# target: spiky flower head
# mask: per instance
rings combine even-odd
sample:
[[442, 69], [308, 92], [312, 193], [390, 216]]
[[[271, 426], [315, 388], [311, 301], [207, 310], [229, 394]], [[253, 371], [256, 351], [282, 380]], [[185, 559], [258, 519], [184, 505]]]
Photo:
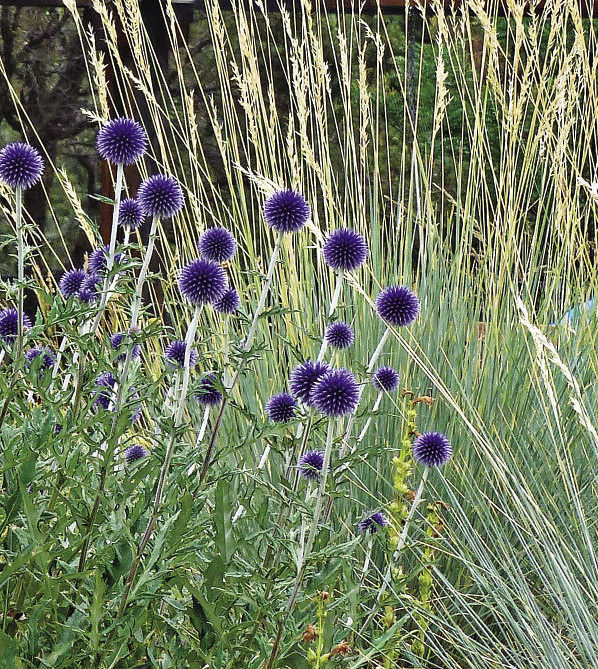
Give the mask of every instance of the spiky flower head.
[[59, 289], [64, 298], [77, 297], [82, 284], [87, 275], [85, 271], [81, 269], [76, 268], [67, 271], [63, 274], [59, 282]]
[[310, 395], [313, 387], [318, 379], [331, 369], [325, 362], [308, 360], [297, 366], [291, 373], [289, 382], [291, 393], [297, 398], [306, 404], [311, 405]]
[[440, 467], [447, 463], [452, 454], [452, 448], [450, 443], [446, 436], [439, 432], [432, 431], [421, 434], [414, 440], [412, 448], [414, 460], [419, 463], [429, 467]]
[[354, 343], [355, 337], [353, 329], [346, 323], [339, 321], [329, 325], [326, 329], [325, 334], [325, 339], [328, 345], [333, 346], [331, 347], [342, 349], [350, 347]]
[[197, 389], [197, 393], [195, 395], [196, 400], [201, 404], [212, 406], [219, 404], [223, 401], [223, 396], [216, 386], [216, 378], [215, 374], [211, 373], [205, 376], [200, 382]]
[[281, 422], [285, 423], [290, 421], [294, 418], [297, 405], [296, 399], [291, 395], [285, 392], [282, 392], [271, 397], [266, 403], [265, 408], [271, 421], [276, 422]]
[[182, 209], [184, 202], [184, 196], [180, 185], [177, 180], [169, 176], [160, 174], [156, 174], [149, 177], [143, 181], [138, 190], [137, 196], [142, 212], [146, 215], [155, 216], [161, 218], [169, 218], [173, 216]]
[[351, 229], [338, 229], [331, 233], [326, 240], [323, 246], [323, 253], [325, 261], [330, 267], [337, 270], [352, 271], [358, 268], [366, 259], [368, 255], [368, 247], [362, 235]]
[[235, 255], [237, 248], [236, 240], [230, 231], [223, 227], [213, 227], [204, 231], [200, 237], [198, 243], [198, 250], [201, 256], [205, 259], [220, 263], [228, 261]]
[[96, 274], [87, 274], [81, 284], [78, 294], [79, 299], [88, 303], [96, 301], [98, 299], [99, 295], [98, 287], [102, 284], [102, 278]]
[[372, 376], [372, 381], [377, 390], [381, 391], [391, 392], [397, 389], [399, 384], [399, 374], [395, 369], [389, 366], [382, 366], [377, 369]]
[[137, 199], [128, 198], [120, 202], [118, 217], [118, 225], [124, 228], [128, 228], [132, 230], [140, 228], [143, 222], [143, 213], [140, 205]]
[[36, 358], [40, 357], [40, 370], [45, 370], [52, 367], [56, 364], [56, 360], [48, 348], [40, 347], [31, 348], [25, 351], [24, 355], [29, 365], [31, 365]]
[[[106, 246], [97, 248], [90, 253], [88, 259], [88, 270], [90, 274], [100, 275], [101, 276], [105, 274], [107, 265], [107, 258], [109, 251], [109, 247], [107, 244]], [[126, 254], [120, 252], [115, 254], [114, 259], [114, 266], [125, 263], [127, 259]]]
[[404, 286], [390, 286], [381, 291], [376, 298], [376, 306], [379, 316], [390, 325], [399, 327], [408, 325], [414, 321], [419, 314], [420, 308], [420, 303], [417, 297], [411, 290]]
[[210, 302], [214, 302], [222, 297], [227, 287], [227, 279], [225, 271], [219, 264], [209, 260], [201, 259], [197, 259], [184, 266], [179, 276], [178, 283], [181, 293], [193, 304], [198, 305]]
[[132, 119], [120, 117], [107, 122], [99, 131], [97, 137], [97, 148], [100, 156], [113, 164], [130, 165], [137, 161], [146, 152], [148, 143], [146, 132], [141, 125]]
[[[0, 311], [0, 336], [4, 341], [5, 343], [10, 344], [15, 340], [18, 334], [18, 329], [19, 317], [18, 310], [12, 307], [8, 307]], [[22, 327], [23, 331], [31, 327], [32, 324], [30, 318], [23, 312], [22, 319]]]
[[147, 456], [149, 452], [141, 446], [137, 444], [128, 447], [125, 451], [125, 459], [127, 464], [131, 464], [136, 461]]
[[[124, 333], [115, 333], [110, 336], [110, 342], [111, 346], [115, 351], [119, 351], [123, 343]], [[130, 359], [133, 360], [137, 359], [141, 353], [141, 346], [138, 344], [133, 344], [131, 351], [131, 355]], [[126, 361], [127, 353], [125, 349], [116, 358], [117, 361], [122, 362]]]
[[229, 288], [223, 293], [221, 297], [214, 301], [212, 304], [215, 310], [221, 313], [228, 314], [232, 314], [239, 308], [241, 301], [237, 291], [233, 288]]
[[327, 416], [336, 417], [352, 413], [356, 410], [360, 396], [359, 385], [353, 373], [346, 369], [340, 368], [326, 373], [314, 384], [310, 397], [312, 405], [318, 410]]
[[388, 526], [390, 523], [382, 511], [375, 511], [365, 516], [358, 524], [359, 531], [363, 534], [375, 534], [380, 528]]
[[95, 385], [100, 389], [96, 391], [94, 403], [94, 406], [99, 406], [106, 410], [110, 409], [111, 397], [111, 391], [116, 382], [115, 376], [110, 372], [105, 372], [95, 379]]
[[[172, 368], [177, 367], [184, 368], [185, 355], [187, 346], [185, 341], [176, 340], [169, 343], [165, 350], [164, 355], [167, 365]], [[198, 354], [196, 349], [192, 347], [190, 351], [189, 365], [193, 368], [196, 364], [198, 359]]]
[[0, 151], [0, 179], [5, 183], [12, 188], [20, 188], [24, 190], [30, 188], [40, 180], [44, 167], [43, 161], [38, 151], [33, 147], [28, 144], [19, 142], [13, 142], [3, 147]]
[[298, 459], [297, 467], [299, 474], [303, 477], [310, 480], [318, 480], [322, 472], [325, 456], [324, 452], [317, 450], [312, 450], [305, 453]]
[[290, 233], [300, 230], [307, 222], [310, 216], [311, 212], [309, 204], [301, 194], [293, 190], [288, 189], [284, 189], [276, 192], [266, 199], [263, 208], [263, 215], [266, 222], [270, 227], [279, 232]]

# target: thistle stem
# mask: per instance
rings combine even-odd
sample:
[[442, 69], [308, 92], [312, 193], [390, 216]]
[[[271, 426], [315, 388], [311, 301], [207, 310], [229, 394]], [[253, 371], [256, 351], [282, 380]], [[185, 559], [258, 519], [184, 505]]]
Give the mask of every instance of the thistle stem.
[[[344, 277], [344, 272], [342, 269], [338, 274], [328, 313], [328, 317], [330, 320], [336, 309], [340, 298]], [[317, 359], [320, 363], [323, 360], [326, 353], [328, 344], [325, 338], [323, 336], [321, 347]]]
[[142, 298], [143, 287], [146, 280], [157, 234], [158, 217], [154, 216], [152, 220], [147, 247], [143, 263], [138, 276], [134, 295], [131, 316], [130, 327], [135, 328], [137, 327]]
[[17, 344], [15, 354], [15, 360], [19, 359], [23, 344], [23, 328], [24, 306], [24, 257], [25, 253], [24, 248], [22, 212], [22, 187], [16, 187], [15, 191], [16, 213], [17, 254], [18, 266], [18, 278], [17, 295], [18, 307]]

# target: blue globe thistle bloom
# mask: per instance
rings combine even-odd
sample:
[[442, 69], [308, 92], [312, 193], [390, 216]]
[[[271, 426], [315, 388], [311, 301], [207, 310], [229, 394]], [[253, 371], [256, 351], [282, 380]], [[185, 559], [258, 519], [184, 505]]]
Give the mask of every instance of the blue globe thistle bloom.
[[339, 321], [331, 324], [326, 328], [325, 335], [325, 340], [331, 347], [342, 349], [350, 347], [354, 343], [355, 335], [353, 329], [348, 324]]
[[232, 314], [239, 308], [241, 301], [237, 291], [233, 288], [228, 288], [223, 294], [223, 295], [212, 303], [215, 310], [221, 313], [228, 314]]
[[124, 228], [128, 228], [132, 230], [140, 228], [143, 222], [143, 213], [140, 205], [137, 199], [127, 198], [120, 203], [118, 218], [118, 225]]
[[33, 147], [28, 144], [19, 142], [13, 142], [3, 147], [0, 151], [0, 179], [5, 183], [12, 188], [20, 188], [24, 190], [29, 188], [36, 184], [40, 179], [44, 166], [40, 153]]
[[290, 421], [294, 418], [297, 405], [296, 399], [288, 393], [282, 392], [271, 397], [266, 403], [265, 408], [271, 421], [276, 422], [281, 422], [286, 423]]
[[112, 120], [105, 124], [99, 131], [97, 137], [97, 148], [101, 157], [114, 164], [130, 165], [137, 161], [146, 151], [148, 143], [147, 136], [142, 126], [132, 119], [120, 117]]
[[95, 395], [94, 406], [98, 407], [99, 406], [106, 410], [110, 409], [110, 405], [112, 398], [112, 390], [117, 380], [111, 372], [103, 372], [95, 381], [95, 385], [101, 390], [97, 390]]
[[360, 396], [359, 385], [353, 373], [346, 369], [340, 368], [326, 373], [314, 384], [310, 396], [310, 401], [315, 408], [327, 416], [336, 417], [355, 412], [358, 405]]
[[176, 179], [162, 174], [157, 174], [149, 177], [143, 181], [138, 190], [137, 196], [141, 209], [144, 214], [163, 218], [169, 218], [173, 216], [182, 209], [184, 202], [184, 196], [180, 185]]
[[359, 267], [366, 260], [369, 251], [365, 240], [362, 235], [351, 229], [338, 229], [331, 233], [328, 237], [323, 246], [323, 253], [325, 261], [330, 267], [337, 270], [352, 271]]
[[59, 282], [59, 289], [64, 298], [77, 297], [82, 284], [87, 275], [84, 270], [76, 268], [65, 272], [62, 276]]
[[[19, 315], [17, 309], [10, 307], [0, 311], [0, 336], [4, 341], [5, 343], [10, 344], [16, 339], [18, 332]], [[31, 321], [27, 314], [23, 313], [22, 318], [22, 327], [24, 331], [32, 326]]]
[[51, 368], [56, 364], [56, 360], [51, 353], [49, 349], [40, 346], [26, 350], [24, 354], [29, 366], [39, 356], [41, 361], [40, 366], [41, 371]]
[[385, 321], [393, 326], [406, 326], [413, 322], [419, 314], [420, 308], [420, 303], [417, 297], [411, 290], [404, 286], [390, 286], [379, 293], [376, 299], [376, 306], [379, 316]]
[[[110, 343], [112, 348], [116, 351], [120, 349], [123, 342], [124, 337], [124, 333], [115, 333], [110, 336]], [[135, 360], [140, 356], [141, 352], [141, 346], [138, 344], [133, 344], [131, 351], [131, 360]], [[125, 350], [116, 357], [116, 361], [122, 362], [126, 361], [127, 353]]]
[[227, 279], [225, 271], [219, 264], [209, 260], [201, 259], [197, 259], [184, 266], [179, 276], [178, 283], [181, 292], [192, 304], [199, 305], [209, 302], [213, 302], [221, 298], [227, 288]]
[[447, 463], [452, 454], [452, 448], [450, 442], [444, 434], [432, 431], [421, 434], [414, 440], [412, 448], [414, 459], [419, 463], [429, 467], [440, 467]]
[[96, 301], [98, 299], [99, 295], [98, 287], [103, 283], [102, 278], [96, 274], [87, 274], [82, 283], [78, 295], [79, 299], [88, 303]]
[[198, 385], [197, 392], [195, 395], [196, 400], [201, 404], [212, 406], [219, 404], [224, 399], [222, 394], [216, 387], [216, 374], [210, 373], [203, 378]]
[[279, 232], [290, 233], [300, 230], [307, 222], [310, 216], [311, 212], [309, 204], [301, 194], [293, 190], [288, 189], [284, 189], [273, 193], [265, 202], [263, 208], [263, 215], [266, 222], [270, 227]]
[[399, 382], [399, 374], [394, 368], [387, 366], [382, 366], [376, 370], [372, 376], [372, 381], [375, 387], [380, 391], [392, 392], [398, 388]]
[[63, 430], [63, 425], [59, 423], [56, 423], [54, 426], [54, 433], [56, 434], [60, 434]]
[[237, 248], [236, 240], [230, 231], [223, 227], [215, 227], [205, 230], [198, 240], [198, 250], [201, 256], [205, 259], [220, 263], [228, 261], [235, 255]]
[[390, 523], [382, 511], [375, 511], [362, 519], [358, 524], [359, 531], [363, 534], [375, 534], [380, 528], [388, 526]]
[[325, 456], [324, 452], [319, 450], [315, 450], [311, 451], [308, 451], [299, 458], [297, 465], [298, 472], [303, 477], [310, 480], [318, 480], [322, 472]]
[[[104, 248], [100, 247], [91, 252], [88, 259], [88, 269], [90, 274], [99, 275], [105, 275], [107, 264], [107, 258], [109, 251], [109, 247], [107, 244]], [[114, 257], [114, 265], [124, 264], [127, 259], [126, 254], [122, 253], [116, 253]]]
[[148, 451], [139, 445], [136, 444], [129, 447], [125, 450], [125, 459], [127, 464], [131, 464], [136, 461], [145, 457], [148, 455]]
[[[164, 357], [169, 367], [173, 368], [177, 366], [183, 369], [186, 350], [186, 341], [177, 340], [169, 343], [165, 350]], [[196, 365], [198, 358], [198, 354], [196, 349], [192, 347], [190, 351], [190, 357], [189, 361], [190, 367], [194, 367]]]
[[297, 366], [291, 373], [289, 382], [291, 393], [297, 398], [306, 404], [311, 405], [310, 395], [313, 387], [320, 377], [330, 370], [330, 367], [324, 362], [308, 360]]

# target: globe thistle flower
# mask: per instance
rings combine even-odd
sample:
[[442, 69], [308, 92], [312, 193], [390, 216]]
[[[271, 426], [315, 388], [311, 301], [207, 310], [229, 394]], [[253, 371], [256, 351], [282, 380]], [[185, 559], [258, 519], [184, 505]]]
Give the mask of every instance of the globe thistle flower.
[[101, 157], [114, 164], [130, 165], [137, 161], [146, 151], [148, 143], [146, 132], [139, 123], [131, 119], [121, 117], [111, 120], [100, 129], [97, 136], [97, 148]]
[[399, 382], [399, 375], [397, 371], [391, 367], [387, 366], [382, 366], [376, 370], [372, 376], [372, 381], [377, 390], [381, 392], [385, 391], [390, 393], [398, 388]]
[[241, 301], [237, 291], [233, 288], [229, 288], [223, 293], [221, 297], [216, 300], [212, 303], [214, 309], [221, 313], [228, 314], [232, 314], [239, 308]]
[[178, 182], [174, 178], [161, 174], [157, 174], [149, 177], [143, 181], [138, 190], [138, 200], [142, 211], [145, 215], [149, 215], [161, 218], [169, 218], [173, 216], [182, 209], [184, 202], [183, 192]]
[[363, 534], [373, 534], [383, 527], [389, 526], [390, 524], [383, 512], [379, 511], [375, 511], [362, 519], [358, 524], [359, 531]]
[[356, 410], [360, 397], [359, 386], [353, 373], [348, 370], [341, 368], [327, 372], [315, 383], [310, 394], [310, 401], [315, 408], [327, 416], [336, 417], [352, 413]]
[[118, 225], [132, 230], [140, 228], [143, 222], [143, 213], [138, 200], [131, 198], [127, 198], [120, 203], [118, 215]]
[[343, 349], [349, 347], [354, 343], [355, 337], [353, 329], [348, 324], [339, 321], [331, 324], [326, 328], [325, 335], [325, 340], [327, 344], [335, 348]]
[[[110, 336], [110, 343], [112, 348], [116, 351], [120, 350], [124, 337], [124, 333], [115, 333]], [[135, 360], [140, 356], [141, 352], [141, 346], [138, 344], [133, 344], [131, 351], [131, 360]], [[119, 362], [125, 362], [127, 355], [126, 351], [118, 355], [115, 359]]]
[[307, 222], [310, 216], [311, 212], [309, 204], [301, 194], [293, 190], [288, 189], [284, 189], [276, 192], [265, 201], [263, 208], [263, 215], [266, 222], [270, 227], [279, 232], [286, 233], [296, 232], [302, 228]]
[[279, 422], [286, 423], [294, 419], [297, 403], [294, 397], [288, 393], [282, 392], [271, 397], [266, 403], [265, 408], [272, 422]]
[[199, 305], [209, 302], [214, 302], [222, 297], [227, 287], [227, 279], [225, 271], [219, 264], [209, 260], [201, 259], [197, 259], [184, 266], [179, 276], [178, 283], [181, 292], [192, 304]]
[[101, 407], [107, 411], [110, 407], [112, 391], [117, 380], [111, 372], [105, 372], [95, 379], [95, 385], [100, 389], [96, 391], [94, 403], [94, 406]]
[[148, 455], [148, 451], [139, 445], [137, 444], [128, 447], [125, 451], [125, 459], [127, 464], [131, 464], [136, 461], [147, 456]]
[[[186, 342], [178, 340], [177, 341], [173, 341], [166, 347], [164, 355], [167, 365], [172, 368], [177, 367], [183, 368], [184, 364], [186, 349]], [[192, 347], [190, 351], [190, 356], [189, 363], [190, 367], [194, 367], [196, 365], [198, 358], [198, 354], [196, 349]]]
[[40, 179], [44, 166], [41, 156], [37, 150], [28, 144], [19, 142], [13, 142], [3, 147], [0, 151], [0, 179], [13, 189], [20, 188], [24, 190], [29, 188], [36, 184]]
[[195, 395], [196, 400], [201, 404], [212, 406], [219, 404], [223, 399], [223, 395], [216, 387], [216, 374], [210, 373], [201, 380], [198, 386], [197, 392]]
[[352, 271], [359, 267], [366, 259], [368, 255], [368, 247], [362, 235], [351, 229], [338, 229], [330, 234], [323, 245], [323, 253], [325, 261], [331, 268], [344, 271]]
[[[10, 307], [0, 311], [0, 336], [4, 341], [5, 343], [10, 344], [15, 340], [18, 334], [19, 313], [17, 309]], [[22, 327], [23, 331], [31, 327], [32, 325], [31, 321], [27, 314], [23, 313], [22, 318]]]
[[82, 284], [87, 275], [84, 270], [76, 268], [65, 272], [62, 276], [59, 282], [59, 289], [64, 298], [77, 297]]
[[404, 286], [390, 286], [379, 293], [376, 299], [376, 306], [379, 316], [390, 325], [395, 326], [406, 326], [413, 322], [419, 314], [420, 308], [420, 303], [417, 297], [411, 290]]
[[235, 255], [237, 248], [237, 244], [233, 235], [225, 227], [215, 227], [205, 230], [199, 239], [197, 247], [200, 254], [205, 259], [220, 263], [228, 261]]
[[79, 299], [88, 303], [96, 301], [99, 295], [97, 287], [103, 283], [101, 277], [95, 274], [87, 274], [82, 283], [78, 295]]
[[[109, 247], [107, 244], [104, 248], [100, 247], [91, 252], [88, 259], [88, 270], [90, 274], [97, 275], [101, 275], [105, 274], [107, 265], [107, 256], [109, 252]], [[124, 264], [127, 258], [125, 253], [116, 253], [114, 257], [114, 265]]]
[[440, 467], [447, 463], [452, 454], [452, 448], [450, 443], [446, 436], [439, 432], [427, 432], [420, 435], [414, 440], [412, 448], [414, 459], [419, 463], [429, 467]]
[[315, 450], [311, 451], [308, 451], [299, 458], [297, 465], [298, 473], [303, 477], [310, 480], [319, 480], [323, 467], [325, 456], [324, 452], [319, 450]]
[[306, 404], [311, 406], [310, 396], [313, 386], [320, 377], [330, 370], [330, 367], [324, 362], [308, 360], [299, 365], [292, 371], [289, 382], [291, 393], [297, 398]]
[[54, 426], [54, 433], [56, 434], [60, 434], [63, 430], [63, 425], [59, 423], [56, 423]]
[[40, 346], [26, 350], [24, 354], [29, 365], [31, 365], [35, 359], [39, 356], [41, 361], [40, 370], [45, 370], [51, 368], [56, 364], [56, 360], [48, 349]]

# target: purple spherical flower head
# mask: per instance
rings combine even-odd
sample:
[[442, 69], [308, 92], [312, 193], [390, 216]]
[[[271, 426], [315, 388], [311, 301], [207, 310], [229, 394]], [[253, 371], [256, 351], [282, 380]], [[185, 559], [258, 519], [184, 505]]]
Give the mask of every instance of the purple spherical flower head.
[[265, 405], [266, 412], [267, 412], [271, 421], [287, 423], [294, 418], [297, 405], [295, 398], [289, 394], [284, 392], [272, 396]]
[[113, 164], [130, 165], [137, 161], [146, 151], [148, 143], [146, 132], [140, 124], [131, 119], [121, 117], [107, 122], [99, 131], [97, 137], [97, 148], [100, 156]]
[[325, 362], [308, 360], [297, 366], [292, 372], [290, 378], [289, 383], [292, 394], [307, 405], [311, 405], [310, 396], [313, 386], [320, 377], [331, 369]]
[[161, 218], [169, 218], [173, 216], [182, 209], [184, 202], [183, 192], [180, 185], [174, 178], [165, 175], [157, 174], [149, 177], [140, 185], [137, 197], [143, 213], [147, 215], [155, 216]]
[[373, 534], [383, 527], [389, 526], [389, 521], [381, 511], [375, 511], [362, 519], [358, 524], [359, 531], [363, 534]]
[[[7, 344], [11, 344], [16, 339], [18, 332], [19, 315], [17, 309], [11, 307], [0, 310], [0, 336]], [[30, 319], [26, 314], [22, 314], [22, 326], [23, 330], [30, 328], [32, 324]]]
[[111, 398], [111, 391], [117, 380], [111, 372], [103, 372], [95, 381], [95, 385], [101, 390], [97, 390], [94, 402], [94, 406], [98, 407], [99, 406], [107, 410], [110, 408]]
[[328, 372], [315, 383], [311, 392], [310, 399], [313, 406], [325, 415], [333, 417], [342, 416], [355, 411], [359, 402], [360, 394], [358, 382], [351, 371], [341, 368]]
[[143, 222], [143, 215], [140, 204], [136, 199], [131, 198], [127, 198], [120, 203], [118, 218], [118, 225], [132, 230], [140, 228]]
[[87, 275], [83, 269], [75, 269], [69, 270], [64, 273], [59, 282], [59, 289], [63, 297], [67, 298], [78, 296], [79, 291], [83, 282]]
[[393, 326], [407, 326], [415, 320], [419, 314], [420, 307], [420, 303], [417, 297], [411, 290], [404, 286], [390, 286], [379, 293], [376, 299], [376, 306], [379, 316], [385, 321]]
[[89, 303], [97, 300], [99, 296], [98, 287], [102, 284], [102, 280], [100, 276], [95, 274], [87, 274], [81, 285], [78, 295], [80, 300]]
[[[124, 333], [115, 333], [110, 336], [110, 343], [112, 348], [116, 351], [120, 350], [124, 337]], [[131, 351], [131, 355], [130, 359], [133, 360], [137, 359], [141, 353], [141, 346], [138, 344], [133, 344]], [[124, 352], [120, 353], [116, 358], [117, 361], [122, 362], [126, 361], [127, 354], [125, 350]]]
[[222, 393], [216, 388], [216, 377], [213, 373], [205, 376], [200, 382], [198, 386], [198, 390], [195, 396], [196, 400], [201, 404], [212, 406], [219, 404], [222, 401], [223, 397]]
[[232, 314], [239, 308], [241, 301], [237, 291], [233, 288], [228, 288], [223, 294], [223, 295], [212, 303], [215, 310], [221, 313], [228, 314]]
[[391, 367], [387, 366], [382, 366], [376, 370], [372, 376], [372, 381], [375, 387], [380, 391], [392, 392], [398, 388], [399, 382], [399, 375], [397, 371]]
[[[165, 350], [164, 356], [168, 366], [172, 368], [177, 367], [183, 368], [184, 364], [186, 349], [186, 342], [178, 340], [170, 342]], [[197, 363], [198, 355], [197, 350], [192, 347], [190, 351], [190, 356], [189, 361], [190, 367], [194, 367]]]
[[298, 472], [303, 477], [312, 480], [318, 480], [322, 471], [324, 462], [325, 454], [319, 450], [315, 450], [311, 451], [308, 451], [299, 458], [297, 465]]
[[215, 227], [205, 230], [199, 239], [197, 247], [200, 254], [205, 259], [220, 263], [228, 261], [235, 255], [237, 248], [237, 244], [233, 234], [223, 227]]
[[38, 151], [33, 147], [28, 144], [19, 142], [14, 142], [3, 147], [0, 151], [0, 179], [12, 188], [28, 189], [39, 181], [44, 167], [42, 159]]
[[300, 230], [307, 222], [310, 216], [311, 212], [309, 204], [301, 194], [293, 190], [285, 189], [276, 192], [265, 201], [263, 208], [263, 215], [265, 220], [268, 225], [278, 232], [289, 233]]
[[412, 447], [414, 459], [419, 463], [429, 467], [439, 467], [444, 465], [450, 458], [452, 454], [452, 448], [450, 443], [446, 436], [439, 432], [427, 432], [420, 435], [414, 440]]
[[219, 264], [209, 260], [197, 259], [184, 266], [179, 276], [178, 284], [181, 292], [191, 303], [198, 305], [215, 301], [222, 297], [227, 287], [227, 279], [225, 271]]
[[330, 234], [323, 246], [323, 253], [325, 261], [330, 267], [337, 270], [350, 271], [354, 270], [360, 266], [366, 259], [368, 255], [368, 247], [362, 235], [351, 229], [338, 229]]
[[56, 364], [56, 360], [48, 349], [40, 346], [26, 350], [24, 356], [30, 365], [39, 355], [41, 361], [40, 365], [40, 369], [43, 370], [51, 368]]
[[147, 456], [148, 455], [148, 451], [139, 445], [136, 444], [129, 447], [125, 450], [125, 459], [127, 464], [131, 464], [136, 461]]
[[[107, 244], [104, 248], [100, 247], [91, 252], [88, 259], [88, 269], [90, 274], [101, 275], [105, 274], [107, 263], [107, 256], [109, 252], [109, 247]], [[124, 264], [127, 258], [125, 253], [116, 253], [114, 257], [114, 265]]]
[[325, 339], [328, 345], [337, 348], [342, 349], [350, 347], [354, 343], [355, 337], [353, 329], [348, 324], [339, 321], [331, 324], [326, 328], [325, 335]]

